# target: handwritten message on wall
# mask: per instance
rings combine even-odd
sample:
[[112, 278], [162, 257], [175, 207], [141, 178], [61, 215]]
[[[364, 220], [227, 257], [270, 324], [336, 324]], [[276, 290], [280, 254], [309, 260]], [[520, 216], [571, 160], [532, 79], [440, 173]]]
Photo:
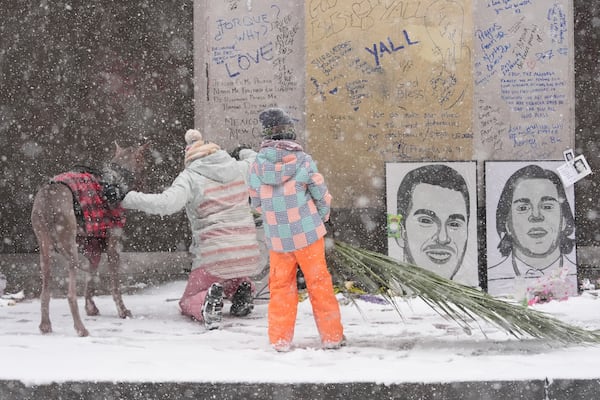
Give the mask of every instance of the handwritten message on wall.
[[225, 2], [212, 2], [206, 19], [207, 27], [206, 54], [207, 91], [203, 106], [208, 116], [205, 120], [206, 136], [211, 140], [217, 140], [222, 147], [230, 150], [240, 144], [245, 144], [257, 149], [262, 139], [260, 135], [262, 128], [258, 119], [259, 112], [267, 107], [277, 106], [285, 108], [297, 121], [299, 133], [303, 133], [304, 87], [304, 64], [303, 5], [282, 1], [243, 1], [229, 0]]
[[572, 30], [572, 9], [568, 2], [563, 0], [550, 2], [525, 0], [487, 0], [475, 2], [474, 66], [475, 100], [474, 125], [476, 154], [479, 159], [504, 159], [508, 160], [561, 159], [563, 150], [574, 145], [574, 84]]
[[470, 3], [453, 1], [353, 2], [338, 0], [306, 1], [306, 41], [307, 142], [321, 170], [326, 174], [337, 207], [384, 207], [385, 189], [385, 161], [428, 160], [471, 160], [473, 139], [472, 122], [472, 19]]

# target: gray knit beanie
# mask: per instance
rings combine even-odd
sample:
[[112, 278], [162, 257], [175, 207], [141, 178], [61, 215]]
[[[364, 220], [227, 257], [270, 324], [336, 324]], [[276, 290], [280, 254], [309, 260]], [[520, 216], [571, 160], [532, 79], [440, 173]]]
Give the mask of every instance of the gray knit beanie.
[[267, 108], [259, 114], [259, 119], [263, 127], [263, 136], [276, 138], [280, 138], [278, 134], [287, 133], [294, 133], [293, 120], [285, 111], [280, 108]]

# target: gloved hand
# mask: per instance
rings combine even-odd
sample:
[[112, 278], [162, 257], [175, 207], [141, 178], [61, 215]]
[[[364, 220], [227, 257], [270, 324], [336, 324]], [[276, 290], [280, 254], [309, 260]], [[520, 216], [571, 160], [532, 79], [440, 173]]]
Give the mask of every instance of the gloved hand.
[[333, 223], [330, 217], [328, 220], [324, 222], [325, 226], [327, 230], [327, 235], [334, 239], [335, 236], [335, 231]]
[[230, 156], [235, 159], [238, 160], [240, 160], [240, 152], [245, 149], [251, 149], [253, 148], [249, 145], [245, 144], [241, 144], [233, 150], [231, 151]]
[[124, 198], [126, 194], [126, 190], [120, 185], [116, 184], [104, 184], [102, 190], [102, 195], [103, 199], [110, 204], [120, 203]]

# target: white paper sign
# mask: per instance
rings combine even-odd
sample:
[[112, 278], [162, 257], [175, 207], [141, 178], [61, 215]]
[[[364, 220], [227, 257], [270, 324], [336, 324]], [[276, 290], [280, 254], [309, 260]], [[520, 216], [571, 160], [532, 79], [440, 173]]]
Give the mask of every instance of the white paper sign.
[[565, 186], [569, 186], [580, 180], [586, 176], [592, 173], [591, 169], [584, 156], [581, 155], [574, 158], [570, 161], [557, 167], [557, 171], [559, 174]]

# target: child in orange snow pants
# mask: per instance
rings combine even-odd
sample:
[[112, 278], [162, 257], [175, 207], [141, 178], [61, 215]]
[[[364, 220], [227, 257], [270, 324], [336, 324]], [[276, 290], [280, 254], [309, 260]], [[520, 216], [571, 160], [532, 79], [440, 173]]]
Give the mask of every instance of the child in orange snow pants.
[[268, 108], [258, 115], [263, 127], [263, 140], [260, 150], [250, 168], [248, 180], [251, 207], [262, 215], [266, 244], [269, 249], [270, 263], [270, 274], [269, 278], [270, 300], [268, 308], [268, 332], [271, 345], [278, 351], [289, 351], [293, 336], [297, 312], [298, 292], [296, 281], [297, 265], [302, 270], [317, 327], [320, 334], [322, 347], [328, 349], [338, 348], [345, 344], [339, 306], [333, 290], [332, 279], [325, 260], [325, 237], [327, 230], [324, 223], [329, 220], [332, 199], [324, 180], [311, 156], [305, 152], [297, 141], [292, 118], [280, 108]]
[[284, 253], [270, 251], [270, 274], [269, 278], [270, 300], [268, 307], [268, 333], [270, 342], [275, 345], [279, 345], [284, 350], [292, 342], [297, 314], [298, 294], [296, 283], [296, 269], [299, 264], [304, 276], [317, 327], [324, 347], [335, 346], [341, 342], [343, 337], [343, 328], [341, 322], [339, 305], [335, 296], [330, 273], [328, 271], [325, 258], [325, 240], [321, 237], [318, 241], [304, 248], [292, 252]]

